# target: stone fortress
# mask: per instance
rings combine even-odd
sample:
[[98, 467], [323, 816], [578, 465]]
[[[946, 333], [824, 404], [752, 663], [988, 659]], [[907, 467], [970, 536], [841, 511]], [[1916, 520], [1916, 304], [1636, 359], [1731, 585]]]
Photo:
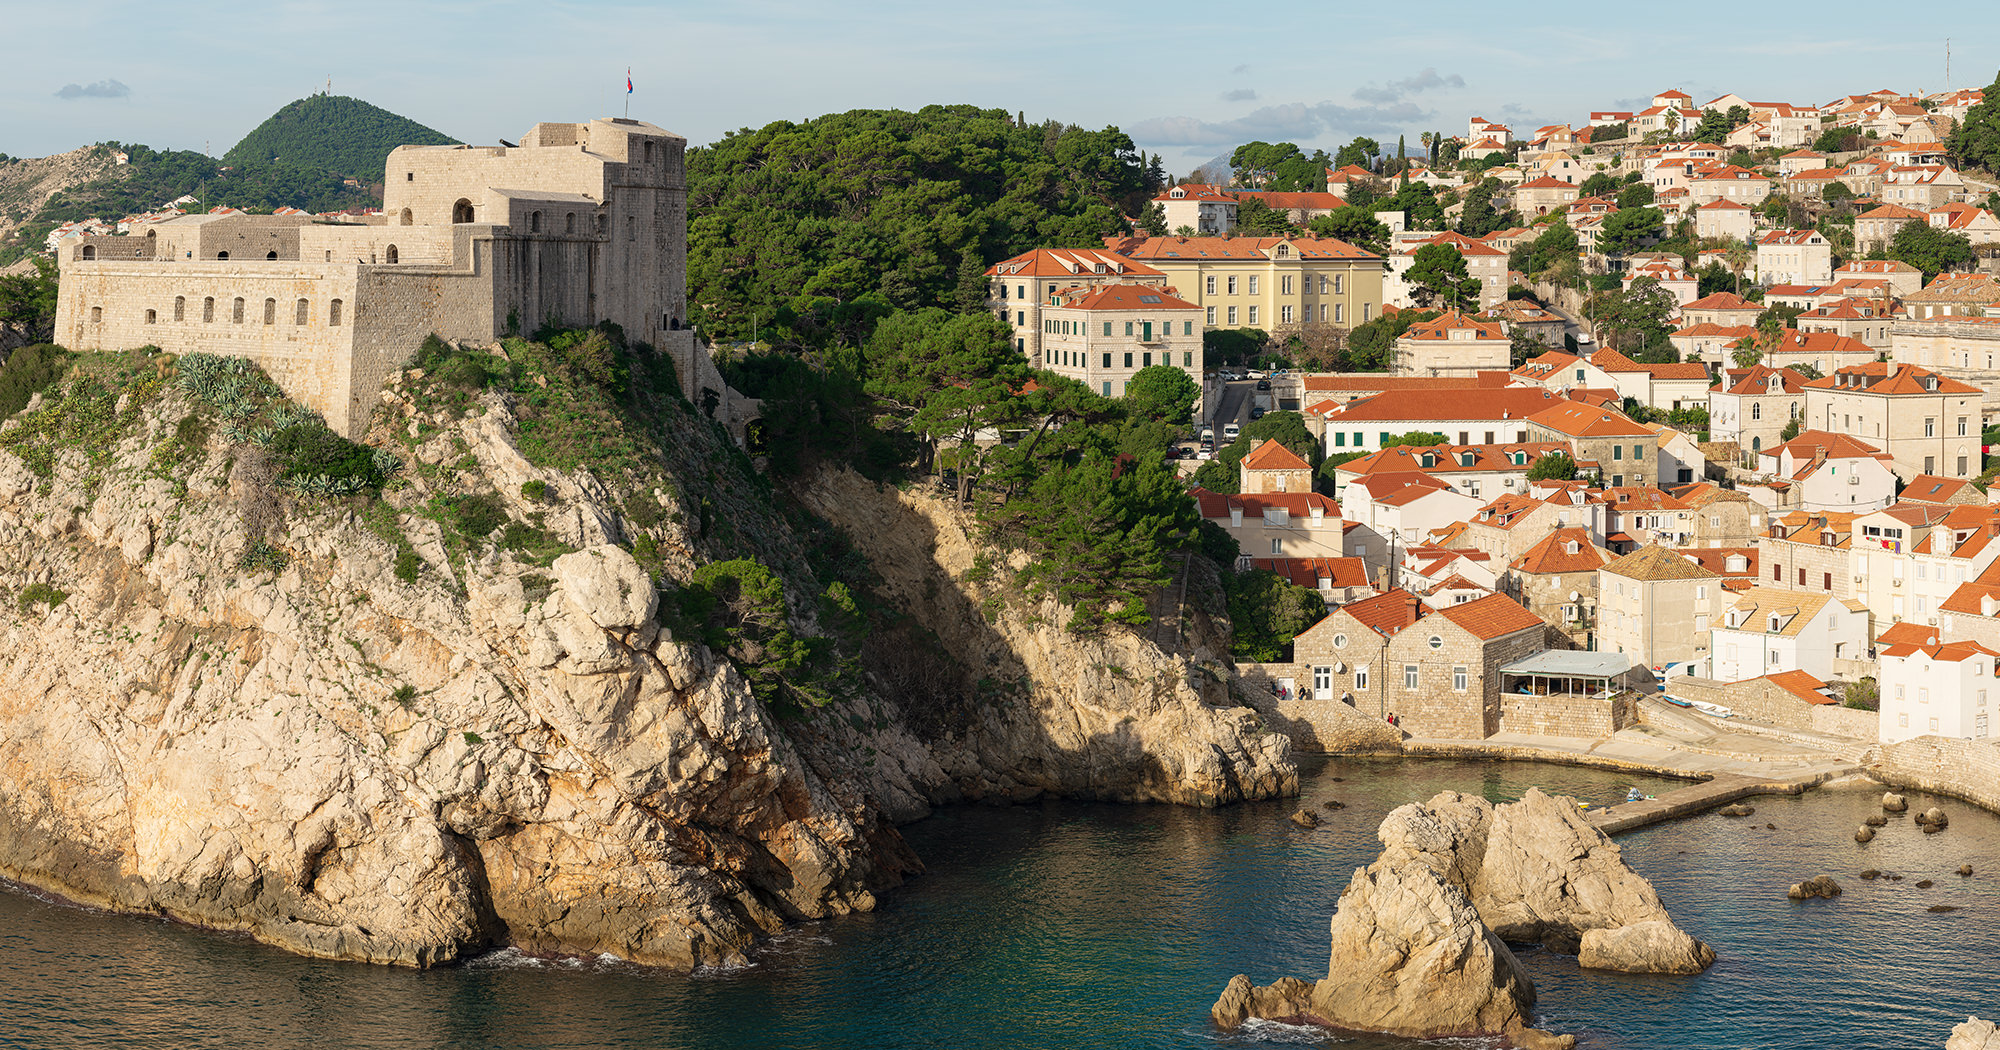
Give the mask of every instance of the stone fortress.
[[549, 321], [579, 326], [608, 320], [673, 358], [683, 390], [694, 400], [705, 387], [734, 402], [686, 320], [686, 139], [636, 119], [603, 118], [586, 123], [537, 123], [516, 146], [402, 146], [387, 157], [382, 215], [337, 224], [301, 215], [189, 215], [64, 245], [58, 260], [61, 274], [55, 342], [78, 351], [122, 351], [152, 344], [173, 353], [203, 352], [241, 356], [257, 362], [291, 397], [320, 412], [331, 428], [355, 438], [365, 430], [384, 378], [407, 361], [426, 336], [486, 344], [512, 332], [530, 333]]

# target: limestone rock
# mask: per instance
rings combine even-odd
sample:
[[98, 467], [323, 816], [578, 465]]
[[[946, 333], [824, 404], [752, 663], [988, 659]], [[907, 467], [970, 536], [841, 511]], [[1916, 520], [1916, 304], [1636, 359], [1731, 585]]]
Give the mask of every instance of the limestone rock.
[[552, 567], [566, 598], [602, 629], [633, 627], [651, 620], [658, 603], [658, 595], [650, 577], [629, 552], [620, 547], [605, 544], [558, 557]]
[[1864, 825], [1873, 828], [1880, 828], [1887, 825], [1887, 818], [1879, 814], [1871, 815], [1864, 819]]
[[1928, 831], [1933, 827], [1942, 831], [1949, 823], [1949, 818], [1943, 810], [1937, 807], [1931, 807], [1914, 816], [1914, 822]]
[[1583, 968], [1644, 973], [1697, 974], [1705, 971], [1715, 960], [1713, 949], [1689, 935], [1667, 920], [1648, 920], [1625, 926], [1585, 930], [1581, 937], [1578, 961]]
[[1876, 834], [1875, 829], [1864, 824], [1857, 829], [1853, 837], [1857, 843], [1865, 844], [1873, 840]]
[[[1494, 808], [1472, 896], [1486, 922], [1504, 939], [1515, 942], [1540, 942], [1557, 950], [1578, 952], [1580, 965], [1633, 972], [1686, 973], [1704, 970], [1714, 957], [1711, 949], [1677, 929], [1651, 886], [1624, 862], [1620, 848], [1583, 818], [1571, 800], [1551, 797], [1533, 788], [1520, 801]], [[1584, 953], [1587, 934], [1643, 925], [1647, 929], [1629, 937], [1603, 940], [1598, 952]], [[1660, 956], [1649, 962], [1642, 953], [1657, 948]]]
[[1301, 809], [1294, 812], [1290, 818], [1291, 822], [1303, 828], [1310, 829], [1316, 828], [1320, 825], [1321, 821], [1317, 814], [1308, 809]]
[[1717, 811], [1720, 815], [1728, 817], [1746, 817], [1755, 814], [1755, 807], [1742, 803], [1732, 803], [1721, 808]]
[[1974, 872], [1973, 866], [1967, 864], [1963, 864], [1957, 870], [1957, 874], [1963, 877], [1970, 877]]
[[1893, 792], [1888, 792], [1883, 795], [1881, 805], [1886, 812], [1899, 813], [1906, 811], [1908, 807], [1907, 799], [1904, 795]]
[[1842, 891], [1836, 881], [1825, 875], [1817, 875], [1801, 883], [1792, 885], [1788, 891], [1788, 898], [1795, 900], [1803, 900], [1817, 898], [1832, 899], [1838, 897]]
[[1966, 1022], [1955, 1026], [1945, 1045], [1945, 1050], [2000, 1050], [2000, 1031], [1994, 1023], [1972, 1016]]

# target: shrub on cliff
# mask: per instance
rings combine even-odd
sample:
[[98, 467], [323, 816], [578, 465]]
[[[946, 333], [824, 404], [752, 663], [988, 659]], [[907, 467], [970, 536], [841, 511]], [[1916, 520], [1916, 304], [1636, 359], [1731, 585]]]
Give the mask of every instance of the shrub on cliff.
[[346, 495], [378, 490], [387, 479], [379, 466], [374, 450], [346, 439], [316, 420], [290, 426], [277, 433], [270, 443], [270, 449], [281, 465], [280, 481], [296, 490], [318, 495]]
[[1233, 629], [1232, 654], [1238, 658], [1260, 662], [1272, 662], [1286, 658], [1294, 637], [1328, 615], [1325, 602], [1318, 591], [1297, 585], [1268, 571], [1256, 569], [1226, 576], [1229, 612]]
[[60, 347], [48, 344], [38, 344], [19, 348], [9, 355], [4, 366], [0, 366], [0, 418], [10, 417], [21, 410], [35, 394], [49, 387], [63, 372], [67, 355]]
[[773, 709], [796, 711], [823, 705], [833, 699], [822, 676], [832, 647], [827, 639], [799, 637], [790, 622], [781, 579], [767, 567], [752, 559], [735, 559], [701, 566], [687, 583], [660, 604], [665, 624], [680, 638], [697, 637], [713, 650], [727, 654], [749, 682], [753, 694]]

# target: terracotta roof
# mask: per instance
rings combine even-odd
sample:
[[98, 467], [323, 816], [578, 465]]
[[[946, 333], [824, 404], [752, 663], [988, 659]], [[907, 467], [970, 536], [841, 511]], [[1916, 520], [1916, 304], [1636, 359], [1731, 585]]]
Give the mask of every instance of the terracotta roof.
[[1697, 206], [1697, 210], [1724, 210], [1749, 211], [1748, 206], [1724, 199], [1714, 201]]
[[1240, 461], [1243, 466], [1251, 470], [1293, 470], [1310, 469], [1310, 464], [1277, 440], [1267, 438]]
[[1346, 206], [1346, 199], [1329, 192], [1297, 191], [1261, 191], [1243, 190], [1233, 192], [1237, 198], [1256, 197], [1272, 209], [1281, 210], [1303, 209], [1308, 210], [1330, 210]]
[[1467, 315], [1451, 309], [1433, 320], [1413, 324], [1401, 338], [1417, 340], [1448, 340], [1455, 331], [1471, 331], [1473, 339], [1504, 340], [1509, 338], [1498, 323], [1481, 321], [1476, 315]]
[[1878, 634], [1876, 638], [1876, 646], [1884, 648], [1897, 645], [1919, 645], [1927, 643], [1936, 633], [1935, 629], [1917, 622], [1905, 620], [1892, 625]]
[[1919, 502], [1944, 504], [1970, 487], [1970, 483], [1964, 480], [1950, 479], [1928, 474], [1921, 474], [1911, 480], [1898, 496], [1898, 501]]
[[1222, 186], [1211, 184], [1188, 183], [1173, 187], [1161, 193], [1154, 201], [1161, 202], [1182, 201], [1187, 200], [1217, 202], [1234, 202], [1235, 198]]
[[1179, 262], [1263, 259], [1280, 244], [1286, 244], [1301, 259], [1365, 260], [1380, 259], [1378, 255], [1342, 241], [1330, 238], [1168, 237], [1111, 237], [1106, 239], [1107, 248], [1136, 259]]
[[1600, 408], [1573, 401], [1566, 401], [1532, 415], [1529, 421], [1573, 438], [1633, 436], [1644, 437], [1652, 433], [1620, 413], [1607, 408]]
[[1805, 671], [1794, 670], [1763, 676], [1763, 680], [1768, 681], [1808, 704], [1819, 705], [1833, 705], [1835, 700], [1822, 691], [1827, 688], [1826, 684]]
[[[1725, 629], [1792, 637], [1796, 637], [1831, 599], [1828, 594], [1759, 585], [1740, 592], [1730, 611], [1740, 614], [1737, 627]], [[1769, 616], [1775, 613], [1780, 617], [1777, 630], [1771, 630]]]
[[1813, 461], [1822, 455], [1829, 459], [1873, 458], [1887, 460], [1893, 457], [1880, 449], [1845, 434], [1818, 430], [1808, 430], [1801, 433], [1788, 442], [1762, 450], [1761, 455], [1775, 457], [1788, 452], [1795, 461]]
[[[1703, 569], [1722, 577], [1755, 579], [1758, 575], [1759, 553], [1756, 547], [1719, 548], [1679, 548], [1678, 553], [1684, 557], [1691, 559]], [[1737, 570], [1729, 569], [1729, 560], [1733, 555], [1745, 558], [1744, 568]]]
[[1426, 240], [1409, 246], [1405, 251], [1413, 254], [1420, 246], [1428, 244], [1443, 244], [1454, 248], [1465, 256], [1503, 256], [1508, 254], [1481, 240], [1468, 237], [1453, 231], [1446, 231]]
[[1724, 488], [1712, 482], [1695, 482], [1669, 490], [1672, 496], [1689, 508], [1705, 507], [1720, 502], [1730, 502], [1749, 503], [1754, 502], [1745, 492]]
[[1422, 607], [1419, 600], [1408, 591], [1398, 588], [1344, 605], [1340, 609], [1383, 636], [1391, 636], [1417, 622]]
[[[1712, 389], [1732, 394], [1745, 395], [1773, 395], [1778, 393], [1793, 394], [1802, 393], [1807, 381], [1803, 375], [1789, 368], [1776, 369], [1761, 364], [1744, 369], [1724, 369], [1722, 380]], [[1777, 392], [1771, 389], [1770, 382], [1774, 377], [1780, 381]]]
[[[1461, 445], [1443, 444], [1423, 447], [1401, 446], [1380, 450], [1337, 466], [1335, 471], [1360, 476], [1371, 476], [1389, 473], [1411, 472], [1524, 471], [1543, 456], [1553, 452], [1568, 450], [1565, 442], [1513, 442], [1489, 444]], [[1433, 455], [1432, 465], [1427, 467], [1422, 464], [1425, 452]], [[1513, 463], [1515, 453], [1526, 459], [1523, 463]], [[1469, 453], [1472, 457], [1471, 465], [1464, 464], [1464, 456]]]
[[1759, 304], [1753, 303], [1729, 292], [1716, 292], [1688, 303], [1681, 308], [1683, 312], [1694, 310], [1746, 310], [1760, 312], [1765, 308]]
[[1758, 240], [1759, 245], [1799, 245], [1813, 243], [1813, 238], [1818, 238], [1820, 243], [1824, 243], [1825, 238], [1814, 229], [1795, 230], [1791, 229], [1776, 229], [1763, 234]]
[[1304, 375], [1302, 383], [1304, 391], [1331, 390], [1451, 390], [1471, 388], [1504, 388], [1509, 386], [1508, 372], [1497, 370], [1481, 370], [1471, 377], [1440, 376], [1436, 377], [1394, 376], [1383, 373], [1329, 373]]
[[1926, 214], [1893, 204], [1884, 204], [1859, 214], [1855, 218], [1888, 219], [1926, 219]]
[[1933, 641], [1930, 645], [1892, 645], [1881, 651], [1881, 656], [1906, 657], [1921, 653], [1930, 659], [1949, 662], [1960, 662], [1978, 657], [2000, 657], [2000, 654], [1975, 642], [1965, 641], [1937, 644]]
[[1453, 388], [1387, 392], [1353, 400], [1334, 411], [1325, 413], [1329, 425], [1352, 423], [1406, 423], [1436, 421], [1484, 421], [1523, 420], [1533, 414], [1562, 401], [1549, 391], [1538, 387], [1507, 387], [1503, 388]]
[[1056, 293], [1053, 309], [1066, 309], [1121, 311], [1156, 310], [1200, 310], [1198, 306], [1177, 296], [1169, 289], [1157, 286], [1132, 284], [1112, 284], [1071, 288]]
[[1491, 594], [1472, 601], [1446, 606], [1436, 613], [1484, 641], [1534, 628], [1541, 628], [1544, 621], [1504, 595]]
[[1196, 500], [1204, 519], [1229, 519], [1232, 510], [1241, 508], [1246, 518], [1263, 518], [1267, 509], [1282, 509], [1292, 518], [1309, 518], [1312, 510], [1318, 507], [1326, 518], [1338, 518], [1339, 504], [1330, 498], [1314, 493], [1223, 494], [1196, 487], [1188, 493]]
[[986, 271], [987, 276], [1014, 277], [1072, 277], [1094, 274], [1097, 266], [1103, 265], [1108, 273], [1129, 276], [1165, 276], [1161, 271], [1110, 251], [1080, 249], [1036, 249], [997, 263]]
[[1655, 545], [1650, 545], [1618, 558], [1605, 566], [1603, 570], [1628, 578], [1645, 581], [1689, 580], [1717, 578], [1718, 574], [1710, 571], [1690, 561], [1673, 549]]
[[[1809, 382], [1808, 388], [1832, 389], [1893, 395], [1942, 393], [1951, 394], [1979, 394], [1979, 388], [1912, 365], [1900, 365], [1884, 362], [1871, 362], [1842, 368], [1833, 375]], [[1860, 378], [1865, 385], [1858, 386], [1842, 382], [1847, 378]], [[1927, 387], [1929, 381], [1937, 382], [1934, 390]]]
[[1609, 553], [1594, 543], [1587, 529], [1579, 527], [1563, 527], [1552, 530], [1549, 535], [1511, 563], [1509, 567], [1526, 573], [1541, 575], [1596, 570], [1611, 560]]
[[1272, 572], [1296, 585], [1318, 590], [1320, 578], [1326, 578], [1330, 588], [1369, 587], [1366, 567], [1361, 557], [1335, 557], [1331, 558], [1303, 558], [1251, 559], [1254, 568]]
[[1516, 189], [1561, 189], [1575, 191], [1577, 187], [1569, 183], [1545, 175], [1531, 181], [1520, 184]]
[[[1801, 332], [1796, 329], [1784, 329], [1781, 333], [1780, 346], [1766, 353], [1844, 354], [1855, 355], [1871, 361], [1878, 354], [1877, 350], [1858, 340], [1831, 332]], [[1741, 346], [1746, 340], [1755, 337], [1746, 337], [1731, 346]], [[1809, 386], [1818, 386], [1820, 381], [1810, 381]]]

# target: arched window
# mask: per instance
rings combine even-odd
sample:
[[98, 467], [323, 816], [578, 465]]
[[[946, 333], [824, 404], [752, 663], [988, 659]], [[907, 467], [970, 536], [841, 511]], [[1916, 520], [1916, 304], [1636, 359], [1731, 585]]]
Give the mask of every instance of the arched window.
[[397, 246], [392, 244], [387, 246], [385, 254], [385, 261], [389, 264], [395, 264], [399, 262], [399, 254]]
[[403, 208], [400, 213], [400, 217], [399, 225], [408, 226], [413, 224], [413, 217], [412, 210], [408, 208]]
[[84, 260], [94, 260], [96, 257], [96, 249], [94, 245], [84, 245], [81, 250], [81, 258]]
[[301, 298], [296, 301], [294, 325], [299, 326], [304, 326], [308, 323], [309, 315], [309, 300]]
[[628, 216], [628, 241], [636, 241], [636, 216]]
[[1798, 419], [1800, 412], [1798, 402], [1793, 402], [1790, 406], [1791, 419]]
[[329, 321], [329, 326], [340, 326], [342, 323], [342, 300], [338, 299], [333, 299], [330, 304]]
[[1761, 420], [1761, 404], [1753, 403], [1751, 414], [1751, 420]]
[[229, 259], [229, 253], [226, 251], [219, 251], [216, 257], [218, 261], [225, 261]]
[[92, 307], [90, 311], [92, 324], [101, 324], [102, 320], [102, 307]]
[[537, 233], [540, 231], [541, 219], [541, 213], [538, 211], [532, 211], [529, 217], [529, 229], [531, 233]]
[[146, 309], [144, 317], [144, 323], [148, 325], [152, 325], [157, 323], [157, 312], [153, 309]]
[[244, 322], [245, 306], [245, 300], [241, 297], [237, 297], [233, 299], [231, 316], [232, 323], [240, 324]]
[[185, 320], [185, 308], [186, 300], [184, 296], [176, 296], [174, 302], [173, 321], [180, 322]]
[[276, 302], [275, 298], [267, 298], [264, 303], [264, 308], [263, 323], [266, 325], [274, 325], [276, 316]]
[[205, 297], [203, 307], [203, 320], [206, 324], [214, 322], [215, 308], [215, 299], [212, 297]]
[[462, 224], [474, 222], [474, 209], [472, 204], [468, 199], [460, 198], [452, 207], [452, 216], [451, 220], [453, 224]]
[[568, 213], [566, 217], [565, 232], [573, 235], [576, 231], [576, 217], [574, 213]]
[[1753, 437], [1752, 444], [1752, 452], [1761, 451], [1761, 437]]
[[156, 256], [157, 250], [157, 230], [149, 230], [145, 237], [143, 253], [146, 257], [152, 257]]
[[278, 253], [274, 250], [267, 252], [266, 261], [276, 261], [278, 258]]
[[655, 143], [649, 140], [644, 142], [643, 152], [644, 156], [644, 163], [651, 164], [654, 160], [654, 151]]

